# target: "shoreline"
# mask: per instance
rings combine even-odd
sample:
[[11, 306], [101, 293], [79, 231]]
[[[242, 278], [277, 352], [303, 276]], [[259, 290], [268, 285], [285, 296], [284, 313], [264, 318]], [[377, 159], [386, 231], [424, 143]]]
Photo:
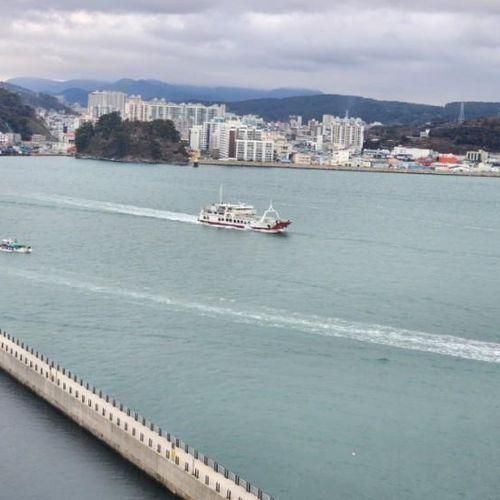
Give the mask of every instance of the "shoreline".
[[295, 170], [343, 171], [349, 172], [372, 173], [402, 174], [419, 175], [430, 175], [445, 176], [468, 177], [487, 177], [500, 178], [500, 173], [488, 172], [454, 172], [438, 171], [416, 170], [401, 170], [377, 167], [376, 168], [366, 167], [333, 166], [297, 164], [286, 164], [274, 162], [270, 163], [262, 163], [246, 162], [234, 160], [227, 161], [217, 160], [199, 160], [199, 166], [214, 166], [237, 167], [264, 168], [275, 168]]
[[[335, 171], [366, 173], [375, 173], [396, 174], [419, 175], [451, 176], [458, 177], [493, 178], [500, 178], [500, 173], [490, 172], [486, 171], [480, 172], [457, 172], [426, 170], [400, 170], [387, 167], [353, 167], [338, 165], [334, 166], [326, 165], [292, 164], [287, 164], [275, 162], [268, 162], [262, 163], [233, 160], [228, 161], [207, 159], [198, 160], [198, 166], [215, 166], [247, 168], [265, 169], [270, 168], [277, 169], [300, 170]], [[142, 159], [115, 159], [59, 153], [41, 153], [43, 154], [19, 155], [0, 155], [0, 158], [5, 157], [64, 157], [73, 158], [79, 160], [90, 160], [117, 163], [155, 165], [169, 165], [193, 167], [193, 160], [188, 160], [185, 162], [172, 162], [154, 161]]]
[[188, 158], [185, 162], [176, 162], [172, 161], [170, 162], [149, 160], [145, 159], [131, 158], [117, 159], [105, 158], [101, 157], [76, 155], [67, 155], [79, 160], [87, 160], [102, 161], [116, 163], [125, 163], [129, 164], [132, 163], [150, 165], [165, 165], [188, 166], [192, 165], [191, 164]]

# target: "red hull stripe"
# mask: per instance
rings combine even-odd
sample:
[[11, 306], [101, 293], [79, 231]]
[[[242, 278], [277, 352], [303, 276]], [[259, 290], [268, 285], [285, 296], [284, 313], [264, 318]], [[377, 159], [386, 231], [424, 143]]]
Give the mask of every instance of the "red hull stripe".
[[[199, 222], [205, 224], [218, 226], [232, 228], [245, 229], [246, 226], [242, 225], [233, 225], [225, 223], [219, 222], [215, 222], [203, 220], [199, 220]], [[249, 229], [251, 228], [248, 225]]]

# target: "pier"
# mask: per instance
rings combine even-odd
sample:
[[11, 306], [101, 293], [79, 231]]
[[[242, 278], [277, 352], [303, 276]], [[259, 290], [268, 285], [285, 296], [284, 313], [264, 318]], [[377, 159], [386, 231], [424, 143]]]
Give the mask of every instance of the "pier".
[[9, 334], [0, 330], [0, 368], [71, 419], [182, 499], [189, 500], [275, 500], [271, 496], [163, 429], [90, 384], [78, 376]]

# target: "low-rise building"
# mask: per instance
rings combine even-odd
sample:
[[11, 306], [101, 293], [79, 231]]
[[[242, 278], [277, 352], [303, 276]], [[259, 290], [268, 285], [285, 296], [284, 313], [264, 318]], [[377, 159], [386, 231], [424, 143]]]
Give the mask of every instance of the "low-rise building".
[[311, 165], [312, 161], [312, 155], [308, 153], [305, 153], [295, 152], [292, 157], [292, 161], [294, 164], [307, 165]]
[[419, 148], [413, 148], [398, 146], [393, 149], [392, 154], [395, 156], [403, 156], [408, 157], [414, 160], [421, 158], [423, 158], [435, 156], [435, 152], [431, 149]]
[[330, 157], [330, 165], [333, 165], [337, 166], [344, 165], [348, 164], [351, 156], [351, 152], [348, 150], [339, 150], [332, 152], [332, 153]]
[[469, 161], [474, 163], [487, 162], [489, 157], [489, 153], [487, 151], [481, 150], [477, 150], [479, 151], [468, 151], [466, 154], [466, 159]]
[[17, 144], [21, 142], [21, 134], [8, 132], [4, 133], [0, 132], [0, 146], [12, 146]]

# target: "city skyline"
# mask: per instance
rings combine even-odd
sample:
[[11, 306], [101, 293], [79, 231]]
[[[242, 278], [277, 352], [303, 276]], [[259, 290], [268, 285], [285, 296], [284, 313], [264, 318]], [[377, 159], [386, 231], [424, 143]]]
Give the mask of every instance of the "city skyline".
[[268, 3], [260, 1], [235, 3], [204, 0], [189, 2], [147, 0], [141, 3], [130, 1], [101, 3], [96, 1], [24, 0], [22, 10], [12, 5], [1, 6], [4, 24], [0, 38], [3, 56], [0, 79], [28, 76], [58, 79], [89, 78], [112, 80], [122, 77], [159, 79], [173, 83], [261, 88], [306, 87], [329, 93], [360, 95], [374, 98], [440, 104], [451, 101], [500, 101], [497, 85], [500, 75], [500, 36], [496, 28], [500, 19], [500, 6], [491, 1], [421, 2], [418, 7], [407, 1], [396, 2], [357, 0], [342, 3], [317, 0], [304, 4], [295, 0]]

